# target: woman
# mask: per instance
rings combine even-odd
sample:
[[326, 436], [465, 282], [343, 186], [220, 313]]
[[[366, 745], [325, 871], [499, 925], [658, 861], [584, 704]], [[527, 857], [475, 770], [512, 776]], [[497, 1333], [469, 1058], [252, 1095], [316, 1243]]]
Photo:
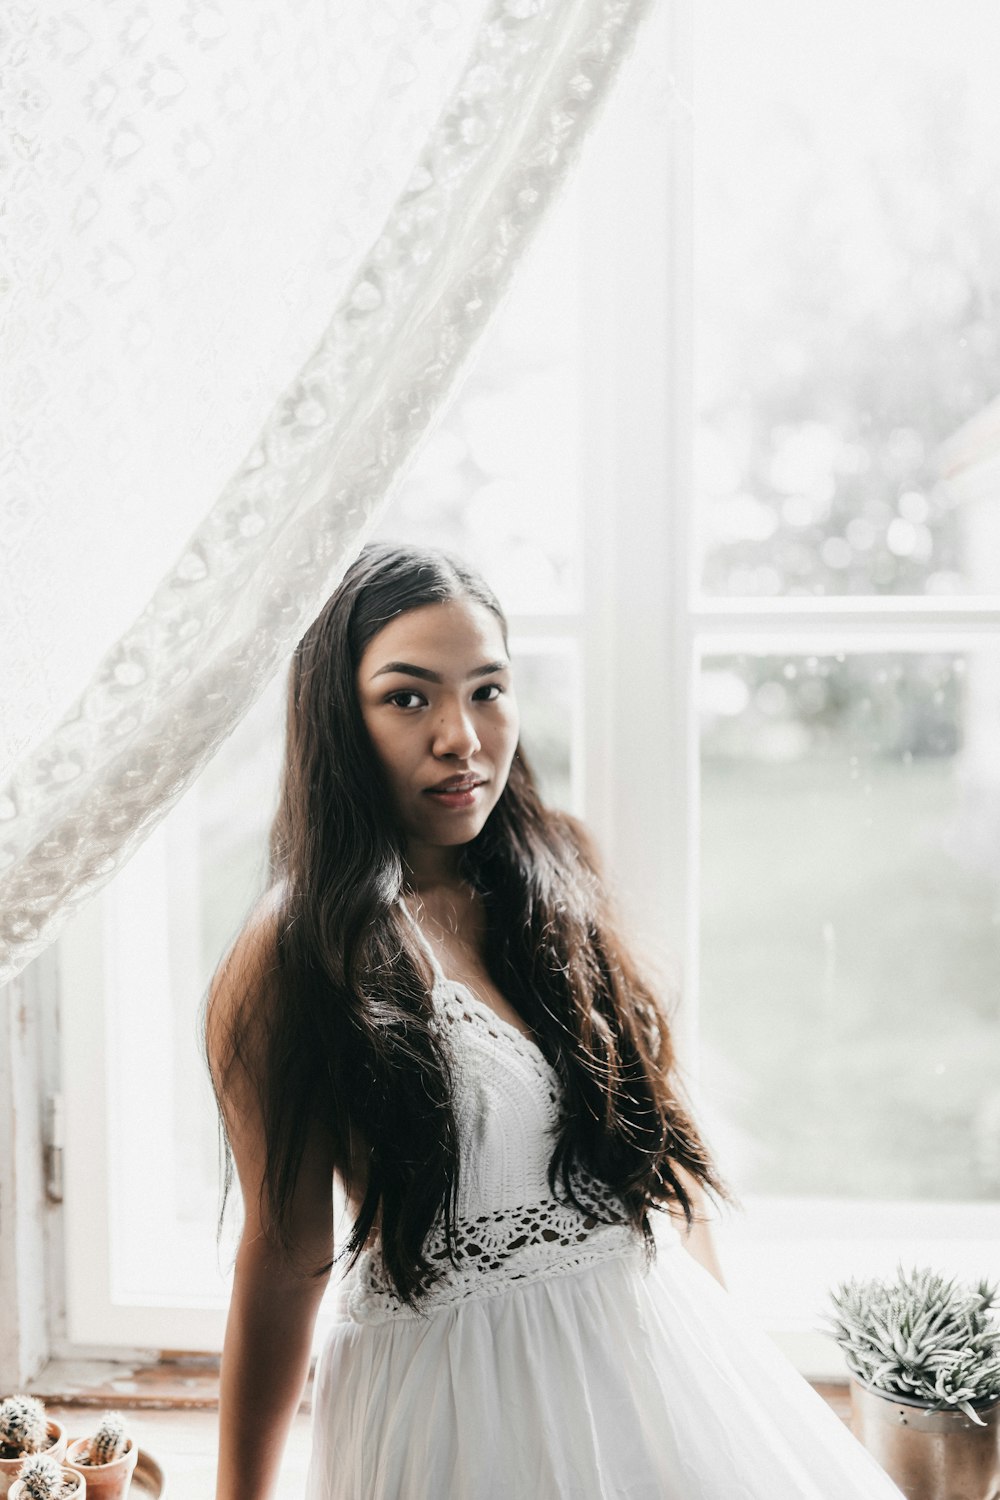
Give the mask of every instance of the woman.
[[291, 668], [283, 790], [271, 837], [271, 889], [215, 978], [207, 1010], [206, 1051], [246, 1210], [222, 1360], [218, 1500], [263, 1500], [272, 1494], [283, 1443], [306, 1376], [314, 1319], [334, 1261], [332, 1183], [340, 1179], [352, 1217], [337, 1319], [317, 1366], [308, 1500], [503, 1500], [535, 1496], [653, 1500], [898, 1500], [898, 1491], [823, 1402], [742, 1315], [723, 1289], [705, 1218], [706, 1192], [729, 1197], [682, 1098], [667, 1018], [619, 939], [586, 833], [575, 821], [542, 805], [521, 747], [504, 615], [488, 587], [454, 557], [409, 548], [369, 545], [300, 643]]

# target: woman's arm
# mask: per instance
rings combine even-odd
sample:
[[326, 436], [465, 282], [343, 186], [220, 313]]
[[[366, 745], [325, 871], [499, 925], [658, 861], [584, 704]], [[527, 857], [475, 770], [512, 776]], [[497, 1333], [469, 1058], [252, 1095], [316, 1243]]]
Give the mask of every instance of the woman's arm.
[[333, 1255], [333, 1158], [329, 1143], [318, 1129], [311, 1130], [295, 1186], [292, 1208], [292, 1230], [296, 1245], [294, 1259], [281, 1249], [262, 1225], [259, 1199], [266, 1157], [262, 1112], [253, 1079], [257, 1070], [238, 1061], [223, 1065], [234, 1008], [247, 1002], [266, 1005], [268, 997], [262, 976], [270, 971], [268, 926], [258, 924], [243, 934], [212, 988], [206, 1020], [206, 1045], [218, 1089], [244, 1205], [244, 1226], [237, 1256], [220, 1373], [219, 1440], [216, 1500], [268, 1500], [273, 1495], [285, 1442], [308, 1374], [314, 1322], [329, 1273], [317, 1278], [308, 1271], [329, 1264]]
[[726, 1284], [710, 1226], [710, 1210], [707, 1197], [700, 1183], [688, 1171], [672, 1161], [672, 1169], [682, 1181], [691, 1198], [695, 1216], [691, 1226], [687, 1225], [682, 1212], [679, 1208], [669, 1210], [677, 1225], [683, 1245], [692, 1256], [725, 1288]]
[[313, 1327], [326, 1280], [311, 1282], [285, 1276], [285, 1268], [267, 1248], [241, 1243], [227, 1322], [220, 1374], [219, 1435], [216, 1500], [268, 1500], [273, 1494], [286, 1441], [308, 1375]]

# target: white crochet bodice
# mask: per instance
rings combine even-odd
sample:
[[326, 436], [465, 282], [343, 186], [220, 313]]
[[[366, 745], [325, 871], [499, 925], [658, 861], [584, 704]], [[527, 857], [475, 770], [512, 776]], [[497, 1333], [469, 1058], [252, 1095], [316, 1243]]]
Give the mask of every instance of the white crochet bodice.
[[580, 1172], [574, 1180], [575, 1194], [591, 1215], [561, 1201], [549, 1189], [548, 1168], [561, 1118], [561, 1096], [557, 1075], [535, 1042], [501, 1017], [465, 986], [444, 976], [431, 948], [413, 923], [434, 968], [433, 1002], [452, 1060], [460, 1157], [455, 1266], [448, 1259], [442, 1230], [432, 1230], [425, 1251], [430, 1261], [440, 1263], [443, 1272], [421, 1298], [418, 1312], [401, 1303], [386, 1274], [377, 1244], [364, 1252], [345, 1285], [346, 1307], [354, 1321], [369, 1323], [414, 1316], [470, 1298], [495, 1296], [515, 1286], [626, 1254], [641, 1254], [639, 1236], [627, 1220], [621, 1203], [607, 1186]]

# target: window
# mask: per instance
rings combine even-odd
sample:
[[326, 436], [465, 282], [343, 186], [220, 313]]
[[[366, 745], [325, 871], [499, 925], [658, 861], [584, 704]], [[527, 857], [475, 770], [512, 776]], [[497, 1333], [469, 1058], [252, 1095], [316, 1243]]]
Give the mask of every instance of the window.
[[[480, 565], [510, 611], [527, 733], [549, 795], [588, 818], [653, 964], [681, 954], [686, 980], [674, 1027], [713, 1142], [748, 1211], [723, 1227], [729, 1276], [810, 1375], [841, 1374], [840, 1355], [812, 1333], [833, 1281], [916, 1258], [978, 1276], [1000, 1246], [997, 838], [1000, 632], [996, 541], [1000, 271], [993, 196], [974, 187], [996, 179], [1000, 20], [977, 0], [939, 37], [932, 6], [846, 5], [822, 14], [772, 0], [750, 13], [735, 0], [662, 8], [568, 194], [451, 409], [396, 498], [382, 530], [455, 547]], [[217, 1189], [214, 1112], [193, 1036], [204, 983], [259, 884], [279, 751], [280, 683], [264, 697], [187, 798], [62, 943], [67, 1149], [68, 1341], [217, 1348], [227, 1291], [211, 1240]]]
[[987, 188], [1000, 166], [995, 70], [1000, 56], [1000, 17], [972, 0], [941, 24], [936, 6], [844, 5], [820, 11], [771, 0], [750, 12], [732, 0], [709, 0], [697, 17], [695, 570], [700, 592], [693, 610], [701, 726], [701, 911], [700, 1016], [704, 1077], [749, 1204], [741, 1266], [761, 1306], [804, 1328], [834, 1278], [925, 1259], [975, 1277], [995, 1262], [1000, 1236], [998, 940], [996, 843], [1000, 637], [996, 397], [1000, 394], [1000, 210]]

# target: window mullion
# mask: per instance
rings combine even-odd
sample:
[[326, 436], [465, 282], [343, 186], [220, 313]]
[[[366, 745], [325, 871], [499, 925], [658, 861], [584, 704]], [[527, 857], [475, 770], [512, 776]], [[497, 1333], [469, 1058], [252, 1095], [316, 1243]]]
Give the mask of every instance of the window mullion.
[[705, 649], [718, 654], [793, 650], [804, 644], [815, 652], [849, 649], [853, 651], [925, 649], [940, 650], [967, 650], [1000, 633], [1000, 602], [994, 597], [969, 596], [962, 598], [872, 596], [843, 598], [715, 599], [700, 597], [692, 606], [692, 625]]
[[582, 361], [587, 427], [582, 435], [585, 496], [587, 614], [584, 628], [588, 704], [587, 815], [608, 855], [624, 909], [653, 962], [671, 952], [681, 955], [686, 973], [684, 1008], [677, 1019], [680, 1046], [694, 1037], [697, 745], [694, 724], [693, 642], [688, 605], [691, 589], [692, 276], [691, 11], [688, 3], [667, 7], [653, 23], [662, 29], [645, 49], [645, 65], [624, 82], [588, 163], [594, 186], [587, 199], [603, 206], [586, 228], [581, 281], [588, 338]]

